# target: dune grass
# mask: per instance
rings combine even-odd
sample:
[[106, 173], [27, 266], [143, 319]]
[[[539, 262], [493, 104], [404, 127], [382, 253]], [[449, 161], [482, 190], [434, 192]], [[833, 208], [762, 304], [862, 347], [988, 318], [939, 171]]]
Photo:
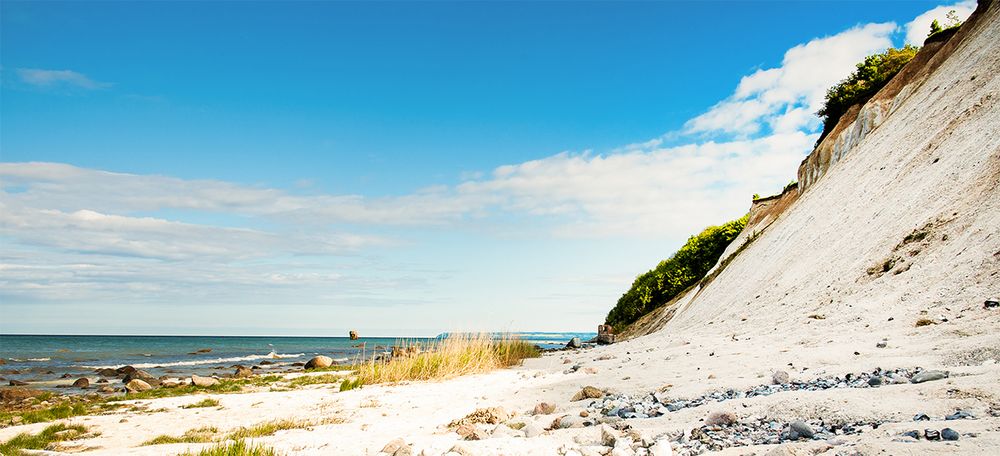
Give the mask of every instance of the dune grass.
[[293, 429], [306, 429], [321, 423], [305, 420], [297, 420], [285, 419], [260, 423], [249, 427], [242, 427], [234, 430], [227, 434], [225, 439], [230, 440], [241, 440], [251, 438], [258, 438], [272, 435], [279, 431]]
[[220, 405], [220, 401], [216, 399], [210, 398], [206, 398], [201, 401], [186, 405], [180, 407], [186, 409], [196, 408], [215, 407]]
[[14, 437], [10, 440], [0, 445], [0, 455], [9, 456], [15, 456], [23, 454], [21, 450], [40, 450], [44, 449], [54, 442], [73, 440], [77, 439], [87, 433], [87, 427], [80, 425], [55, 424], [47, 427], [38, 434], [21, 433]]
[[486, 372], [519, 364], [526, 358], [536, 357], [541, 355], [535, 346], [509, 335], [505, 335], [498, 338], [488, 334], [456, 334], [424, 348], [422, 352], [406, 356], [397, 356], [386, 362], [373, 359], [358, 366], [355, 379], [363, 384], [390, 383], [413, 380], [433, 380], [450, 378], [468, 374]]
[[142, 443], [141, 446], [182, 443], [206, 443], [214, 441], [214, 438], [218, 431], [215, 427], [203, 427], [202, 428], [192, 429], [186, 432], [181, 436], [177, 436], [161, 435]]
[[238, 440], [231, 443], [222, 443], [202, 450], [196, 453], [186, 452], [177, 456], [280, 456], [282, 455], [272, 448], [261, 445], [249, 444], [243, 440]]

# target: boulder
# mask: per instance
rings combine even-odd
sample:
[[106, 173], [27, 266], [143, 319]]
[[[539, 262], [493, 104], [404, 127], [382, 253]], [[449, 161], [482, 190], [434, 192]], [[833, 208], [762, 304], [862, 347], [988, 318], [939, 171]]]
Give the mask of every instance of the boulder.
[[572, 349], [580, 348], [582, 347], [582, 343], [579, 337], [574, 337], [567, 343], [566, 347], [569, 348], [574, 348]]
[[325, 368], [333, 365], [333, 359], [327, 356], [319, 355], [314, 357], [304, 364], [304, 368], [307, 369]]
[[96, 368], [95, 373], [102, 377], [106, 377], [110, 378], [119, 376], [117, 369], [105, 368], [97, 369]]
[[140, 379], [136, 378], [128, 382], [125, 386], [126, 391], [130, 393], [142, 392], [150, 390], [153, 388], [149, 383]]
[[555, 409], [555, 405], [550, 403], [545, 402], [541, 402], [534, 407], [533, 412], [534, 415], [546, 415], [554, 413]]
[[11, 402], [22, 401], [25, 399], [41, 395], [43, 392], [39, 390], [24, 388], [7, 388], [3, 389], [0, 389], [0, 402]]
[[116, 369], [115, 368], [116, 374], [117, 375], [126, 375], [132, 373], [136, 371], [136, 368], [126, 365], [128, 366], [123, 366]]
[[250, 377], [254, 375], [254, 373], [251, 369], [241, 365], [237, 365], [234, 375], [235, 378], [241, 378]]
[[74, 381], [72, 385], [75, 387], [80, 388], [85, 388], [89, 387], [90, 383], [88, 378], [84, 377], [83, 377]]
[[586, 399], [595, 399], [603, 397], [604, 393], [600, 390], [595, 387], [591, 386], [585, 386], [570, 399], [574, 402]]
[[202, 387], [208, 387], [213, 386], [219, 384], [219, 380], [213, 377], [204, 377], [196, 375], [191, 375], [191, 384], [195, 386]]

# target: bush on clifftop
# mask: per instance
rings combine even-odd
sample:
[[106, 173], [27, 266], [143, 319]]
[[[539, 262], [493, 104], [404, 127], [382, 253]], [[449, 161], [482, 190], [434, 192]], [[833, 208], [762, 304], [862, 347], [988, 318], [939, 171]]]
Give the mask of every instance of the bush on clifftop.
[[637, 277], [630, 288], [619, 300], [617, 304], [608, 314], [606, 323], [613, 326], [620, 331], [647, 313], [668, 302], [678, 294], [698, 281], [712, 268], [727, 247], [739, 234], [747, 223], [748, 215], [720, 226], [710, 226], [697, 235], [690, 237], [684, 245], [668, 259], [663, 261], [655, 268]]
[[823, 119], [823, 132], [817, 141], [817, 145], [832, 131], [843, 114], [853, 105], [865, 103], [890, 81], [920, 49], [909, 44], [901, 48], [889, 48], [885, 52], [869, 56], [856, 65], [856, 70], [849, 76], [827, 91], [824, 106], [816, 113]]

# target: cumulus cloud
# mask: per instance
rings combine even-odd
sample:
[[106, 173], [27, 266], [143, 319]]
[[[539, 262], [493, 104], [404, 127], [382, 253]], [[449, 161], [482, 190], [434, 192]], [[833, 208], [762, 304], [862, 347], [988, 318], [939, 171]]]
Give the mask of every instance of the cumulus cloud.
[[917, 46], [921, 46], [928, 35], [932, 21], [937, 20], [943, 25], [946, 25], [946, 17], [949, 12], [954, 10], [959, 19], [964, 21], [975, 9], [977, 3], [973, 0], [967, 0], [952, 5], [940, 6], [932, 9], [918, 16], [912, 21], [905, 25], [906, 37], [906, 43]]
[[800, 130], [812, 131], [819, 125], [813, 114], [820, 108], [826, 89], [847, 76], [854, 69], [854, 65], [868, 55], [891, 46], [891, 35], [897, 27], [893, 22], [861, 25], [831, 36], [818, 38], [791, 48], [785, 54], [780, 67], [759, 70], [742, 78], [733, 95], [686, 123], [686, 131], [690, 133], [720, 133], [744, 136], [765, 133], [766, 128], [778, 133]]
[[110, 83], [96, 81], [81, 73], [69, 70], [52, 70], [20, 68], [15, 71], [22, 82], [41, 88], [70, 87], [80, 88], [88, 90], [96, 90], [111, 87]]

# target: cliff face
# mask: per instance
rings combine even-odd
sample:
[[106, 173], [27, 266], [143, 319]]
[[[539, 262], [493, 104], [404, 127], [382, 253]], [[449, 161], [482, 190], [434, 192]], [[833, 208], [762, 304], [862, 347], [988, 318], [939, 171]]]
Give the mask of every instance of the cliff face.
[[968, 34], [961, 31], [975, 28], [980, 19], [978, 15], [973, 15], [962, 28], [945, 31], [927, 40], [921, 49], [894, 78], [865, 104], [852, 106], [839, 120], [836, 126], [800, 164], [797, 175], [800, 192], [807, 190], [833, 166], [860, 144], [862, 140], [883, 123], [948, 57], [965, 38]]
[[[752, 314], [792, 316], [805, 312], [843, 311], [870, 297], [866, 305], [888, 305], [887, 300], [921, 298], [928, 302], [942, 302], [940, 295], [973, 303], [988, 295], [1000, 295], [1000, 194], [1000, 61], [1000, 8], [991, 1], [981, 1], [977, 10], [957, 32], [929, 41], [895, 78], [863, 106], [851, 107], [834, 129], [798, 168], [798, 185], [778, 195], [754, 201], [745, 231], [731, 244], [705, 280], [629, 328], [628, 336], [635, 337], [661, 330], [676, 331], [721, 319], [752, 320]], [[935, 238], [911, 247], [901, 240], [918, 231]], [[870, 274], [891, 260], [893, 265], [888, 274]]]
[[[677, 310], [662, 332], [720, 330], [719, 321], [747, 321], [733, 330], [753, 332], [758, 326], [779, 327], [782, 323], [799, 324], [809, 315], [839, 316], [834, 323], [849, 326], [872, 315], [910, 318], [981, 307], [984, 299], [1000, 293], [1000, 55], [1000, 7], [983, 1], [968, 22], [948, 42], [932, 44], [881, 92], [842, 125], [802, 164], [798, 200], [791, 204], [735, 256], [687, 305]], [[778, 204], [759, 213], [760, 221], [774, 215]]]

